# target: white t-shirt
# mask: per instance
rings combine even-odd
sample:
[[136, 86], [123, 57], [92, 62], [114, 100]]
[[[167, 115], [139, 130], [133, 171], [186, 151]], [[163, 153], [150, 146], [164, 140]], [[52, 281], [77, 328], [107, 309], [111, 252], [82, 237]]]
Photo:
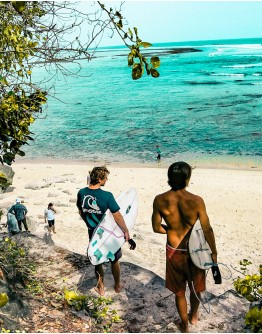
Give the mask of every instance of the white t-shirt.
[[45, 212], [44, 213], [47, 218], [47, 220], [54, 220], [55, 218], [54, 211], [50, 209], [45, 209]]

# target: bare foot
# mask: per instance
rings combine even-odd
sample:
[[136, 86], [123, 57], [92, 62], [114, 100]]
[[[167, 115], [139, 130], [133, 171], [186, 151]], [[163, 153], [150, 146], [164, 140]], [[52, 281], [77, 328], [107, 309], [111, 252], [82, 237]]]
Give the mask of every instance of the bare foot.
[[188, 314], [188, 319], [191, 325], [195, 325], [198, 321], [199, 319], [198, 314], [194, 316], [193, 317], [191, 313]]
[[118, 286], [114, 286], [114, 289], [116, 293], [120, 293], [123, 287], [124, 286], [120, 285]]
[[104, 296], [105, 294], [105, 292], [104, 287], [95, 287], [94, 289], [99, 295]]
[[182, 322], [180, 319], [175, 319], [174, 323], [182, 333], [189, 333], [188, 326], [189, 325], [186, 325], [183, 323]]
[[54, 234], [57, 234], [55, 233], [57, 232], [53, 231]]

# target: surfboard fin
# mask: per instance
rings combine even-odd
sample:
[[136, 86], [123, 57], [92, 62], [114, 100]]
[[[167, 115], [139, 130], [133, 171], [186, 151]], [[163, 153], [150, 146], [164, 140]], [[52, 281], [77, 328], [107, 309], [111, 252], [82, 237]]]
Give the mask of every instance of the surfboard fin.
[[115, 256], [110, 250], [107, 255], [107, 259], [113, 261], [114, 261], [115, 257]]
[[94, 254], [99, 262], [99, 260], [100, 260], [103, 254], [102, 253], [98, 248], [94, 253]]
[[131, 208], [131, 205], [129, 205], [126, 211], [126, 214], [128, 214]]
[[99, 228], [97, 232], [97, 234], [98, 234], [101, 239], [104, 232], [104, 229], [100, 228]]
[[97, 242], [97, 240], [95, 240], [92, 244], [93, 248]]

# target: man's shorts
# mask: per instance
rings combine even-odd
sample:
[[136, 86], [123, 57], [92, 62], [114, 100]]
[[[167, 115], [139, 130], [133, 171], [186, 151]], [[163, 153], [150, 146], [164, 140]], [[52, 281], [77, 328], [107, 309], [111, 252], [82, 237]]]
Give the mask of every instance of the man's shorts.
[[[115, 259], [112, 261], [113, 260], [109, 260], [110, 262], [114, 263], [118, 261], [122, 256], [122, 252], [121, 248], [113, 255], [115, 255]], [[92, 237], [95, 230], [95, 229], [88, 228], [89, 241], [90, 240], [91, 240]]]
[[50, 228], [51, 227], [54, 226], [55, 222], [55, 220], [48, 220], [48, 224]]
[[[190, 256], [188, 251], [183, 251], [175, 249], [168, 245], [166, 245], [166, 287], [177, 295], [177, 296], [181, 296], [185, 295], [186, 287], [187, 282], [191, 292], [194, 291], [198, 293], [205, 291], [206, 287], [205, 283], [206, 271], [196, 267], [191, 260]], [[194, 290], [192, 286], [193, 281]]]

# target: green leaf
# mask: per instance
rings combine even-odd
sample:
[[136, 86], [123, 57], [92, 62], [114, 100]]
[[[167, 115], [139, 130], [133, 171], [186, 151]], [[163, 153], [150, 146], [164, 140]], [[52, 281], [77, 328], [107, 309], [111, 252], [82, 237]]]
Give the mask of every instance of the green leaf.
[[15, 154], [7, 152], [7, 154], [6, 152], [3, 156], [3, 162], [9, 165], [11, 165], [14, 160], [15, 156]]
[[134, 57], [131, 52], [130, 52], [128, 56], [128, 66], [132, 66], [134, 63]]
[[20, 150], [19, 151], [18, 149], [17, 154], [21, 156], [25, 156], [25, 152], [24, 152]]
[[150, 61], [153, 67], [154, 68], [158, 68], [160, 65], [160, 61], [159, 57], [158, 57], [154, 56], [156, 57], [151, 57]]
[[12, 4], [15, 10], [20, 14], [22, 14], [26, 7], [26, 2], [24, 1], [12, 1]]
[[128, 32], [130, 35], [131, 41], [133, 38], [133, 33], [131, 29], [129, 27]]
[[29, 140], [34, 141], [34, 138], [30, 136], [26, 135], [28, 136], [24, 136]]
[[137, 64], [134, 64], [132, 71], [132, 78], [133, 80], [137, 80], [141, 78], [143, 73], [143, 68], [140, 63], [135, 63]]
[[117, 26], [120, 28], [123, 28], [122, 20], [120, 19], [118, 23], [117, 22]]
[[2, 83], [4, 85], [8, 85], [8, 83], [5, 77], [1, 76], [0, 79], [0, 83]]
[[122, 16], [120, 12], [116, 11], [115, 15], [119, 17], [121, 20], [122, 18]]
[[252, 291], [252, 288], [249, 286], [243, 286], [240, 290], [241, 295], [245, 296], [249, 295]]
[[145, 48], [151, 47], [153, 45], [151, 43], [145, 42], [141, 42], [140, 45]]
[[8, 94], [8, 96], [16, 96], [14, 92], [13, 91], [9, 91]]
[[6, 305], [9, 300], [8, 295], [5, 293], [0, 293], [0, 307], [2, 307]]
[[11, 148], [9, 149], [15, 148], [18, 144], [19, 143], [15, 140], [12, 140], [9, 147]]
[[160, 75], [158, 71], [152, 68], [150, 69], [151, 75], [152, 77], [156, 78], [160, 76]]
[[262, 309], [259, 310], [258, 307], [254, 307], [247, 313], [245, 317], [245, 321], [246, 325], [250, 326], [253, 333], [261, 333], [262, 331]]

